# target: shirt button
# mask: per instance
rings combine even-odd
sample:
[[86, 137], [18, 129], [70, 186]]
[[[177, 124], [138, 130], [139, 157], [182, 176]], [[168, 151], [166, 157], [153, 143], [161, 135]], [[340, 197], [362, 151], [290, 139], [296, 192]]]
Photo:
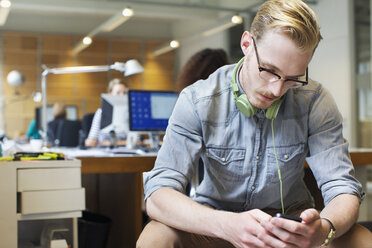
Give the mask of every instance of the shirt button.
[[284, 155], [284, 159], [288, 159], [290, 157], [287, 155], [288, 154]]
[[226, 158], [222, 158], [222, 161], [225, 162], [226, 162]]
[[255, 190], [255, 186], [251, 186], [251, 190]]
[[261, 159], [260, 158], [257, 154], [256, 159], [257, 160]]

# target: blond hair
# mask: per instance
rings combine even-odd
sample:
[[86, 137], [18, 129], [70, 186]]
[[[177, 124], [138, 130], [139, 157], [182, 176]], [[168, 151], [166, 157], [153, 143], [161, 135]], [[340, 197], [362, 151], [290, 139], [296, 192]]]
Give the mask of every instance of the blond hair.
[[58, 102], [53, 105], [53, 111], [52, 109], [54, 119], [60, 119], [58, 118], [65, 119], [66, 117], [66, 111], [65, 107], [63, 103]]
[[269, 30], [277, 30], [291, 39], [302, 51], [315, 51], [316, 48], [322, 37], [320, 33], [320, 29], [316, 15], [310, 7], [301, 0], [268, 0], [260, 8], [253, 21], [251, 27], [251, 32], [258, 42]]
[[118, 78], [115, 78], [111, 80], [108, 85], [107, 90], [108, 93], [112, 93], [110, 92], [113, 90], [114, 86], [120, 84], [124, 86], [126, 87], [124, 88], [128, 88], [125, 82], [122, 80]]

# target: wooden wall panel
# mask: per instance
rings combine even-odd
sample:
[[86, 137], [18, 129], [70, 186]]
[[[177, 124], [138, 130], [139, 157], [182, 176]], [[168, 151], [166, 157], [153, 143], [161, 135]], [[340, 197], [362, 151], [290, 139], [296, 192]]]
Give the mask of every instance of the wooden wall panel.
[[6, 47], [6, 50], [13, 50], [11, 49], [17, 50], [21, 50], [25, 52], [27, 51], [31, 51], [35, 52], [38, 46], [38, 36], [33, 34], [28, 34], [10, 33], [6, 33], [6, 35], [4, 35], [4, 47]]
[[26, 81], [22, 86], [18, 88], [19, 95], [15, 95], [15, 90], [5, 82], [4, 87], [4, 94], [6, 98], [19, 99], [5, 104], [6, 134], [11, 137], [25, 132], [30, 121], [34, 117], [35, 109], [41, 103], [34, 103], [31, 99], [31, 94], [41, 90], [41, 73], [43, 64], [50, 68], [56, 68], [70, 66], [107, 65], [116, 62], [124, 62], [130, 59], [136, 59], [144, 66], [145, 71], [141, 74], [124, 77], [123, 73], [116, 71], [54, 75], [50, 73], [47, 77], [47, 100], [48, 104], [59, 102], [69, 105], [73, 104], [77, 106], [80, 119], [85, 113], [94, 113], [101, 103], [100, 94], [106, 92], [107, 84], [113, 78], [122, 78], [128, 85], [130, 89], [174, 90], [174, 57], [173, 52], [156, 57], [152, 56], [152, 50], [164, 42], [158, 41], [151, 41], [96, 38], [90, 46], [75, 56], [71, 52], [75, 45], [82, 37], [41, 34], [4, 33], [3, 37], [4, 47], [4, 60], [2, 65], [4, 72], [4, 82], [8, 73], [12, 70], [19, 70], [25, 75]]
[[77, 40], [73, 37], [65, 36], [44, 35], [40, 38], [42, 39], [42, 43], [41, 48], [43, 53], [55, 53], [64, 54], [68, 53], [73, 49], [74, 45], [74, 40]]
[[111, 43], [111, 49], [113, 56], [122, 56], [127, 57], [127, 58], [140, 56], [143, 48], [143, 46], [142, 42], [134, 40], [112, 40]]
[[171, 52], [155, 57], [153, 56], [152, 51], [157, 47], [164, 43], [162, 42], [155, 42], [149, 41], [146, 42], [145, 51], [146, 61], [144, 67], [146, 72], [144, 75], [144, 81], [147, 83], [144, 85], [144, 89], [153, 90], [159, 89], [160, 90], [174, 90], [174, 77], [173, 72], [174, 64], [173, 57], [174, 59], [173, 53], [175, 52]]

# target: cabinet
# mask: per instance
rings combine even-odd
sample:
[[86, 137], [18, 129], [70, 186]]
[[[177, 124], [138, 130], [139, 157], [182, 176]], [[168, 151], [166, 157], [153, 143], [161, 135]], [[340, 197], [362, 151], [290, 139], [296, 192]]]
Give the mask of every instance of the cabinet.
[[53, 161], [26, 161], [0, 162], [0, 247], [18, 247], [18, 239], [17, 230], [19, 221], [30, 220], [73, 218], [73, 248], [77, 247], [77, 218], [81, 216], [81, 211], [85, 209], [85, 192], [81, 185], [81, 162], [78, 160], [57, 160]]

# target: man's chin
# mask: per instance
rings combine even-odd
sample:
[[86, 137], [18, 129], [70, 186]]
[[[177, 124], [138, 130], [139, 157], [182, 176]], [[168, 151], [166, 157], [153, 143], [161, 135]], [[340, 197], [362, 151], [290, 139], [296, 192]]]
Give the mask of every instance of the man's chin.
[[257, 104], [253, 104], [251, 105], [257, 108], [257, 109], [261, 109], [265, 110], [269, 108], [272, 104], [273, 103], [261, 103]]

